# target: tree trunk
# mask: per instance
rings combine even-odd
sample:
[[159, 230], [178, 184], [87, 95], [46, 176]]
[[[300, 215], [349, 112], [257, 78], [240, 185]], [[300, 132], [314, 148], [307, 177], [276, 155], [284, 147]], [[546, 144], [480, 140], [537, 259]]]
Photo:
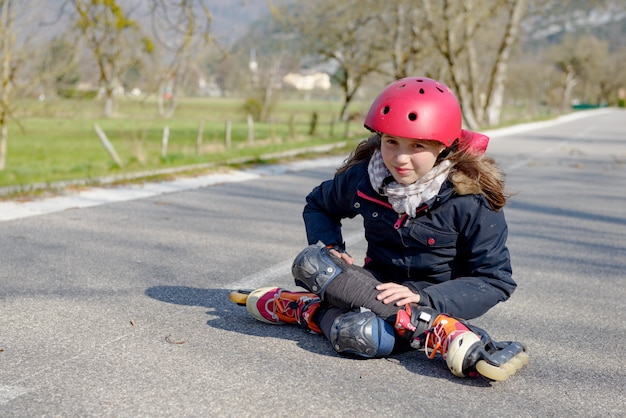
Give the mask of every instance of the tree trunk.
[[464, 121], [467, 128], [472, 129], [478, 129], [479, 123], [476, 116], [473, 104], [473, 100], [471, 97], [471, 89], [463, 83], [456, 82], [454, 85], [458, 92], [459, 97], [458, 97], [460, 104]]
[[340, 112], [340, 120], [343, 121], [347, 121], [348, 119], [348, 114], [347, 116], [349, 103], [346, 98]]
[[2, 69], [0, 82], [2, 86], [0, 100], [0, 170], [4, 170], [6, 166], [6, 159], [8, 143], [8, 128], [7, 124], [9, 115], [10, 97], [13, 85], [12, 82], [12, 71], [11, 66], [13, 49], [15, 36], [12, 32], [13, 17], [12, 10], [10, 9], [12, 2], [4, 1], [0, 13], [0, 33], [2, 41], [0, 49], [2, 60]]
[[346, 69], [346, 77], [342, 85], [344, 92], [344, 103], [341, 110], [340, 116], [340, 120], [346, 122], [349, 120], [349, 115], [348, 110], [354, 96], [356, 92], [360, 85], [360, 82], [356, 81], [353, 77], [349, 75], [348, 71]]
[[105, 95], [105, 100], [104, 105], [103, 116], [106, 118], [110, 118], [113, 114], [114, 99], [113, 98], [113, 92], [107, 89]]
[[577, 83], [576, 73], [572, 65], [567, 65], [567, 72], [565, 76], [562, 106], [562, 111], [567, 112], [571, 105], [571, 95], [574, 87]]
[[3, 122], [0, 127], [0, 172], [6, 168], [6, 160], [8, 140], [8, 127]]
[[403, 38], [406, 25], [406, 13], [404, 5], [405, 4], [399, 3], [396, 6], [396, 18], [397, 18], [395, 31], [392, 32], [394, 49], [393, 55], [394, 75], [395, 79], [399, 79], [407, 76], [405, 72], [406, 68], [404, 56], [405, 54], [405, 46], [403, 42], [404, 38]]
[[267, 122], [270, 118], [274, 93], [275, 80], [278, 76], [282, 60], [282, 56], [280, 56], [271, 63], [264, 83], [261, 100], [261, 111], [259, 117], [260, 121]]
[[[489, 10], [476, 10], [476, 2], [443, 2], [438, 10], [437, 2], [426, 1], [424, 9], [429, 21], [436, 22], [429, 29], [437, 49], [444, 61], [450, 82], [450, 86], [457, 95], [461, 104], [465, 122], [469, 129], [476, 129], [481, 126], [496, 124], [499, 122], [503, 101], [507, 68], [512, 46], [516, 40], [527, 0], [504, 0], [497, 3]], [[481, 27], [480, 23], [485, 20], [497, 16], [505, 6], [508, 13], [504, 35], [496, 52], [495, 62], [479, 64], [480, 54], [474, 46], [477, 30]]]
[[516, 0], [511, 7], [504, 36], [502, 40], [490, 79], [489, 87], [487, 90], [487, 99], [485, 107], [486, 124], [490, 126], [497, 125], [500, 121], [504, 95], [506, 76], [510, 55], [513, 45], [517, 39], [519, 28], [526, 6], [526, 0]]

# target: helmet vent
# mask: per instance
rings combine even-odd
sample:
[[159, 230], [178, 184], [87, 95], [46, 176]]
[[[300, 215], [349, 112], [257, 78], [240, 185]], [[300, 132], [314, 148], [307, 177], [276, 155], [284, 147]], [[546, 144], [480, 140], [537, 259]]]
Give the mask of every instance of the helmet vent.
[[442, 88], [436, 87], [436, 89], [442, 93], [444, 93], [444, 90], [440, 89]]
[[408, 118], [410, 121], [414, 121], [417, 120], [417, 114], [414, 112], [412, 112], [408, 114]]
[[386, 115], [387, 114], [389, 113], [390, 109], [390, 107], [389, 106], [385, 106], [382, 111], [382, 113]]
[[420, 94], [424, 94], [425, 93], [423, 88], [420, 88], [419, 92]]

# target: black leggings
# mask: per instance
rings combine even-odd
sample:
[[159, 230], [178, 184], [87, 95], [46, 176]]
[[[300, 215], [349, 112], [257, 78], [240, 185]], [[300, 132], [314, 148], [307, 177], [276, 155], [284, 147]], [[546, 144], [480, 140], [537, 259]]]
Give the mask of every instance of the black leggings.
[[333, 257], [333, 261], [337, 263], [343, 271], [329, 283], [325, 291], [324, 300], [331, 305], [349, 310], [361, 307], [364, 307], [372, 311], [387, 322], [394, 324], [396, 315], [401, 308], [393, 304], [386, 304], [376, 299], [379, 292], [375, 287], [381, 283], [372, 272], [362, 267], [348, 264]]
[[[402, 309], [394, 304], [385, 304], [375, 298], [379, 292], [375, 287], [382, 282], [371, 272], [360, 266], [349, 265], [333, 256], [333, 260], [344, 271], [329, 283], [325, 291], [322, 306], [316, 313], [314, 319], [328, 340], [330, 336], [330, 331], [335, 318], [349, 311], [362, 307], [366, 308], [393, 325], [395, 321], [397, 312]], [[396, 345], [393, 352], [406, 351], [410, 347], [407, 341], [396, 338]]]

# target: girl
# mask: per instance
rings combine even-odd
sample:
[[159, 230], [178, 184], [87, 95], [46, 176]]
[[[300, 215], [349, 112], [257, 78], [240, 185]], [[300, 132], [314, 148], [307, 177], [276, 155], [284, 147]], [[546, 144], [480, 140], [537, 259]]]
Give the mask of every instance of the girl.
[[[492, 159], [484, 155], [488, 140], [486, 136], [461, 129], [462, 117], [459, 102], [447, 86], [435, 80], [419, 77], [398, 80], [386, 87], [373, 102], [365, 119], [365, 125], [373, 134], [358, 146], [332, 179], [322, 183], [308, 195], [303, 213], [309, 246], [296, 257], [292, 270], [296, 283], [311, 292], [290, 292], [276, 287], [257, 289], [247, 296], [246, 307], [255, 318], [269, 323], [297, 323], [312, 331], [324, 334], [337, 352], [369, 358], [383, 356], [412, 347], [425, 348], [430, 358], [440, 351], [454, 375], [463, 376], [479, 373], [496, 380], [505, 379], [528, 361], [524, 346], [515, 342], [495, 343], [481, 330], [453, 318], [475, 318], [509, 297], [515, 288], [506, 241], [507, 226], [502, 209], [506, 202], [503, 174]], [[367, 243], [367, 256], [363, 267], [356, 266], [344, 247], [340, 220], [362, 215]]]

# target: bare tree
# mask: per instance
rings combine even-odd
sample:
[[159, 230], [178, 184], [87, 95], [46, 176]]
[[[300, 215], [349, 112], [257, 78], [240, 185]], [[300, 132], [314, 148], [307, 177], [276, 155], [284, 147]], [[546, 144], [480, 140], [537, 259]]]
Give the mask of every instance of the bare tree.
[[[509, 59], [513, 46], [517, 39], [524, 11], [526, 0], [503, 0], [452, 2], [447, 1], [441, 2], [426, 0], [425, 11], [428, 17], [427, 29], [446, 69], [448, 81], [459, 96], [463, 110], [464, 117], [469, 127], [474, 128], [483, 125], [493, 125], [499, 122], [502, 105]], [[477, 52], [480, 44], [480, 54]]]
[[424, 0], [420, 2], [401, 0], [386, 2], [349, 0], [342, 2], [325, 0], [307, 3], [281, 16], [302, 38], [307, 49], [321, 60], [330, 60], [338, 65], [337, 78], [344, 92], [345, 102], [341, 118], [346, 118], [346, 109], [365, 77], [377, 73], [388, 74], [394, 78], [401, 78], [418, 72], [445, 80], [459, 95], [467, 124], [472, 127], [499, 123], [510, 55], [519, 35], [519, 30], [527, 0], [449, 1]]
[[55, 37], [44, 43], [41, 47], [41, 52], [35, 57], [33, 57], [29, 71], [32, 77], [39, 80], [41, 85], [40, 92], [42, 99], [47, 99], [58, 95], [64, 97], [72, 97], [75, 93], [75, 88], [80, 79], [80, 75], [77, 50], [75, 43], [71, 42], [67, 33]]
[[422, 10], [422, 5], [414, 0], [398, 0], [390, 2], [381, 2], [380, 5], [383, 9], [377, 15], [379, 22], [376, 26], [375, 32], [384, 34], [379, 47], [381, 51], [390, 54], [391, 72], [394, 79], [398, 79], [414, 75], [418, 68], [422, 70], [424, 62], [428, 60], [427, 56], [429, 52], [423, 39], [422, 27], [426, 24]]
[[29, 49], [35, 34], [28, 30], [33, 26], [34, 15], [33, 11], [37, 10], [29, 0], [2, 0], [0, 4], [0, 170], [4, 170], [6, 166], [9, 134], [9, 121], [19, 122], [15, 114], [16, 108], [15, 97], [19, 88], [27, 92], [26, 84], [32, 85], [37, 80], [26, 80], [23, 75], [29, 55], [33, 51]]
[[161, 56], [167, 64], [160, 71], [157, 75], [158, 85], [158, 95], [159, 115], [166, 117], [171, 117], [176, 109], [178, 98], [178, 89], [188, 74], [197, 74], [197, 62], [193, 61], [200, 56], [201, 50], [211, 43], [210, 31], [212, 19], [210, 11], [202, 0], [151, 0], [150, 12], [152, 31], [157, 42], [163, 49]]
[[626, 3], [607, 0], [595, 0], [591, 1], [579, 0], [528, 0], [529, 5], [523, 28], [529, 50], [519, 57], [544, 70], [542, 77], [536, 77], [534, 83], [543, 83], [543, 91], [552, 107], [557, 108], [561, 111], [570, 111], [572, 103], [578, 101], [592, 103], [616, 103], [619, 88], [626, 85], [626, 76], [623, 70], [623, 57], [626, 50], [619, 35], [626, 12]]
[[71, 0], [70, 4], [73, 8], [73, 19], [76, 26], [97, 64], [98, 72], [98, 82], [104, 93], [104, 105], [103, 116], [108, 117], [113, 115], [115, 94], [120, 85], [120, 78], [127, 69], [136, 63], [142, 52], [151, 52], [153, 47], [151, 42], [148, 38], [141, 35], [138, 24], [131, 16], [139, 5], [128, 2], [124, 2], [129, 5], [125, 11], [116, 0], [103, 1], [95, 0]]
[[9, 1], [3, 1], [0, 13], [0, 47], [1, 69], [0, 80], [2, 84], [2, 89], [0, 92], [0, 170], [5, 170], [8, 139], [8, 119], [11, 114], [11, 97], [13, 85], [13, 75], [14, 71], [13, 64], [13, 56], [15, 41], [15, 34], [13, 33], [14, 17], [13, 3]]
[[551, 48], [555, 69], [560, 74], [562, 82], [560, 88], [562, 92], [562, 110], [567, 112], [575, 101], [587, 103], [598, 103], [603, 99], [608, 102], [607, 89], [609, 85], [616, 89], [619, 84], [611, 81], [616, 74], [611, 69], [608, 46], [607, 42], [603, 42], [592, 36], [585, 36], [575, 39], [571, 36], [566, 36], [561, 44]]
[[304, 49], [317, 58], [318, 62], [329, 62], [337, 66], [333, 78], [341, 86], [344, 96], [344, 101], [339, 118], [345, 121], [348, 117], [348, 107], [367, 76], [381, 71], [389, 55], [382, 53], [377, 41], [376, 25], [380, 8], [380, 2], [373, 0], [349, 0], [345, 1], [327, 0], [317, 0], [319, 1], [299, 3], [295, 9], [284, 9], [274, 15], [279, 21], [283, 22], [288, 30], [296, 32], [301, 38]]

